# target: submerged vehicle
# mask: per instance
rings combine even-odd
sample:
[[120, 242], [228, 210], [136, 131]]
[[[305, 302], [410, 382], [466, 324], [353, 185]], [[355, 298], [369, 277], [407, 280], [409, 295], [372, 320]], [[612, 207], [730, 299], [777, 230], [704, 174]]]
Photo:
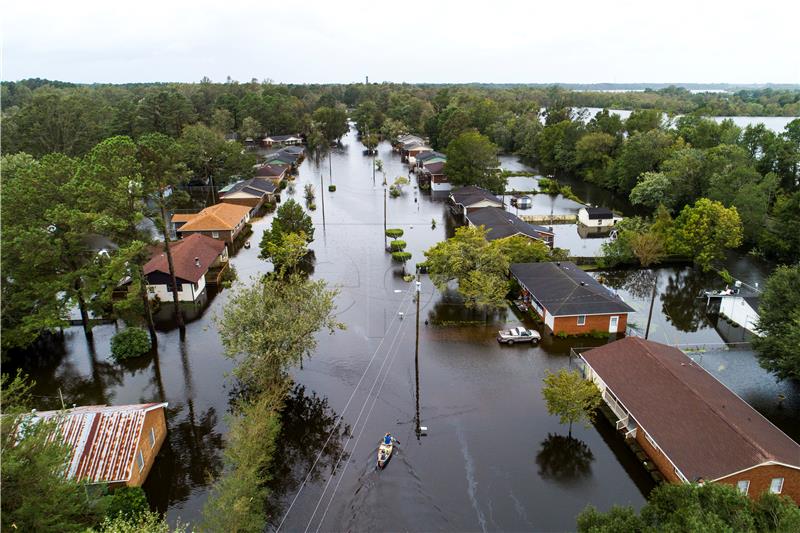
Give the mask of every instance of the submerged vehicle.
[[499, 330], [497, 338], [498, 342], [508, 344], [528, 342], [533, 343], [538, 343], [541, 338], [541, 336], [538, 331], [519, 327], [518, 327], [507, 330]]

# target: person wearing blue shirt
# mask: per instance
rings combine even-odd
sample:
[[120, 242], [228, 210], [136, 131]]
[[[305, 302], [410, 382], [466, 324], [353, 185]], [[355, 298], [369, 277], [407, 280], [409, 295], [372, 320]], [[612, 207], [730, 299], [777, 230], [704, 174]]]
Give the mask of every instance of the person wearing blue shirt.
[[390, 433], [386, 433], [384, 437], [384, 444], [387, 445], [391, 445], [392, 443], [392, 437]]

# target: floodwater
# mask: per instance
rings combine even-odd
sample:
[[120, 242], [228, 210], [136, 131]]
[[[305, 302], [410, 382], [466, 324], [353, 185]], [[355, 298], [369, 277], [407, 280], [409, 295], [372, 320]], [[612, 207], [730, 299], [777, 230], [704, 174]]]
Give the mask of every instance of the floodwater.
[[[418, 318], [413, 298], [414, 284], [402, 280], [402, 268], [384, 251], [382, 174], [373, 183], [370, 159], [351, 132], [330, 158], [336, 192], [328, 193], [328, 161], [302, 163], [293, 194], [301, 203], [304, 184], [313, 183], [317, 190], [313, 276], [338, 287], [337, 314], [348, 330], [319, 336], [318, 351], [292, 374], [297, 384], [286, 409], [269, 509], [270, 529], [335, 531], [426, 530], [569, 530], [575, 528], [575, 516], [589, 503], [605, 511], [615, 504], [641, 506], [653, 484], [611, 425], [601, 418], [593, 426], [568, 429], [547, 413], [540, 393], [544, 372], [569, 365], [568, 348], [607, 342], [595, 339], [563, 340], [545, 336], [540, 346], [500, 347], [493, 337], [501, 326], [525, 323], [509, 309], [487, 314], [466, 310], [447, 293], [441, 295], [423, 275]], [[60, 406], [59, 393], [67, 405], [168, 401], [168, 438], [144, 487], [152, 505], [173, 520], [199, 521], [211, 477], [220, 473], [229, 402], [235, 387], [213, 321], [233, 291], [224, 290], [209, 295], [207, 307], [196, 311], [183, 339], [167, 321], [161, 326], [158, 355], [119, 366], [108, 358], [115, 325], [96, 326], [92, 344], [86, 341], [79, 327], [68, 329], [63, 340], [44, 346], [19, 364], [34, 376], [39, 409]], [[661, 269], [651, 339], [684, 343], [716, 342], [719, 337], [696, 307], [695, 294], [708, 280], [689, 268]], [[778, 409], [771, 400], [779, 389], [788, 398], [800, 397], [789, 385], [776, 384], [753, 363], [752, 353], [713, 352], [703, 354], [704, 364], [781, 427], [797, 426], [800, 408], [794, 400]], [[442, 201], [418, 191], [406, 184], [402, 197], [386, 200], [388, 227], [403, 227], [412, 259], [405, 269], [424, 259], [422, 251], [451, 234], [455, 226]], [[253, 248], [240, 250], [232, 260], [242, 283], [269, 270], [269, 265], [257, 258], [260, 233], [268, 226], [271, 215], [254, 223]], [[610, 280], [638, 311], [632, 322], [643, 325], [650, 293], [632, 272]], [[374, 470], [378, 441], [386, 431], [400, 439], [394, 456], [383, 471]], [[378, 147], [390, 183], [408, 171], [385, 142]], [[735, 275], [752, 269], [739, 257], [729, 269]], [[418, 385], [415, 368], [415, 337], [419, 317]], [[417, 438], [415, 417], [428, 431]]]
[[[717, 122], [721, 122], [726, 119], [730, 119], [738, 126], [743, 129], [750, 125], [754, 126], [762, 123], [768, 129], [778, 133], [783, 132], [785, 126], [799, 117], [773, 116], [715, 116], [710, 118]], [[628, 118], [632, 111], [628, 110], [609, 109], [609, 113], [618, 115], [624, 120]], [[602, 110], [602, 108], [591, 107], [579, 108], [588, 111], [589, 120]], [[673, 120], [676, 119], [683, 115], [676, 115]]]

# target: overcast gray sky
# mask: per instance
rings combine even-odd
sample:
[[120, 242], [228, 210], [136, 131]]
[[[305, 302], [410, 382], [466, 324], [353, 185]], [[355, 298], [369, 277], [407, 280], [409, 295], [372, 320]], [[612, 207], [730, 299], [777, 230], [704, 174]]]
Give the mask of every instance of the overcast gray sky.
[[369, 74], [370, 81], [421, 82], [663, 82], [800, 83], [800, 0], [601, 1], [554, 0], [546, 2], [501, 0], [463, 1], [409, 0], [352, 1], [136, 0], [129, 2], [102, 0], [10, 0], [2, 6], [3, 80], [37, 77], [77, 82], [195, 81], [206, 75], [215, 81], [265, 79], [281, 82], [354, 82]]

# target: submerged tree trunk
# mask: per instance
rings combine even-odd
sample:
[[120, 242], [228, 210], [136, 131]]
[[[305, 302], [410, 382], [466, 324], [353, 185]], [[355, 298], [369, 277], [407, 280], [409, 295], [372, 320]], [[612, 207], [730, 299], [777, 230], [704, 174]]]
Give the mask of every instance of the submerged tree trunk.
[[141, 265], [138, 265], [139, 273], [141, 280], [139, 284], [140, 288], [139, 291], [144, 307], [144, 313], [151, 341], [151, 349], [155, 349], [157, 346], [157, 338], [150, 302], [148, 297], [143, 268]]
[[170, 240], [166, 216], [166, 212], [163, 206], [163, 192], [159, 192], [161, 202], [160, 209], [163, 227], [162, 233], [164, 240], [164, 247], [168, 263], [170, 278], [170, 282], [172, 286], [172, 291], [173, 301], [175, 308], [175, 317], [178, 327], [182, 330], [185, 326], [183, 314], [181, 309], [173, 260], [169, 244]]
[[92, 338], [93, 334], [87, 307], [80, 284], [81, 284], [80, 278], [76, 282], [76, 292], [81, 318], [81, 320], [84, 332], [87, 339]]

